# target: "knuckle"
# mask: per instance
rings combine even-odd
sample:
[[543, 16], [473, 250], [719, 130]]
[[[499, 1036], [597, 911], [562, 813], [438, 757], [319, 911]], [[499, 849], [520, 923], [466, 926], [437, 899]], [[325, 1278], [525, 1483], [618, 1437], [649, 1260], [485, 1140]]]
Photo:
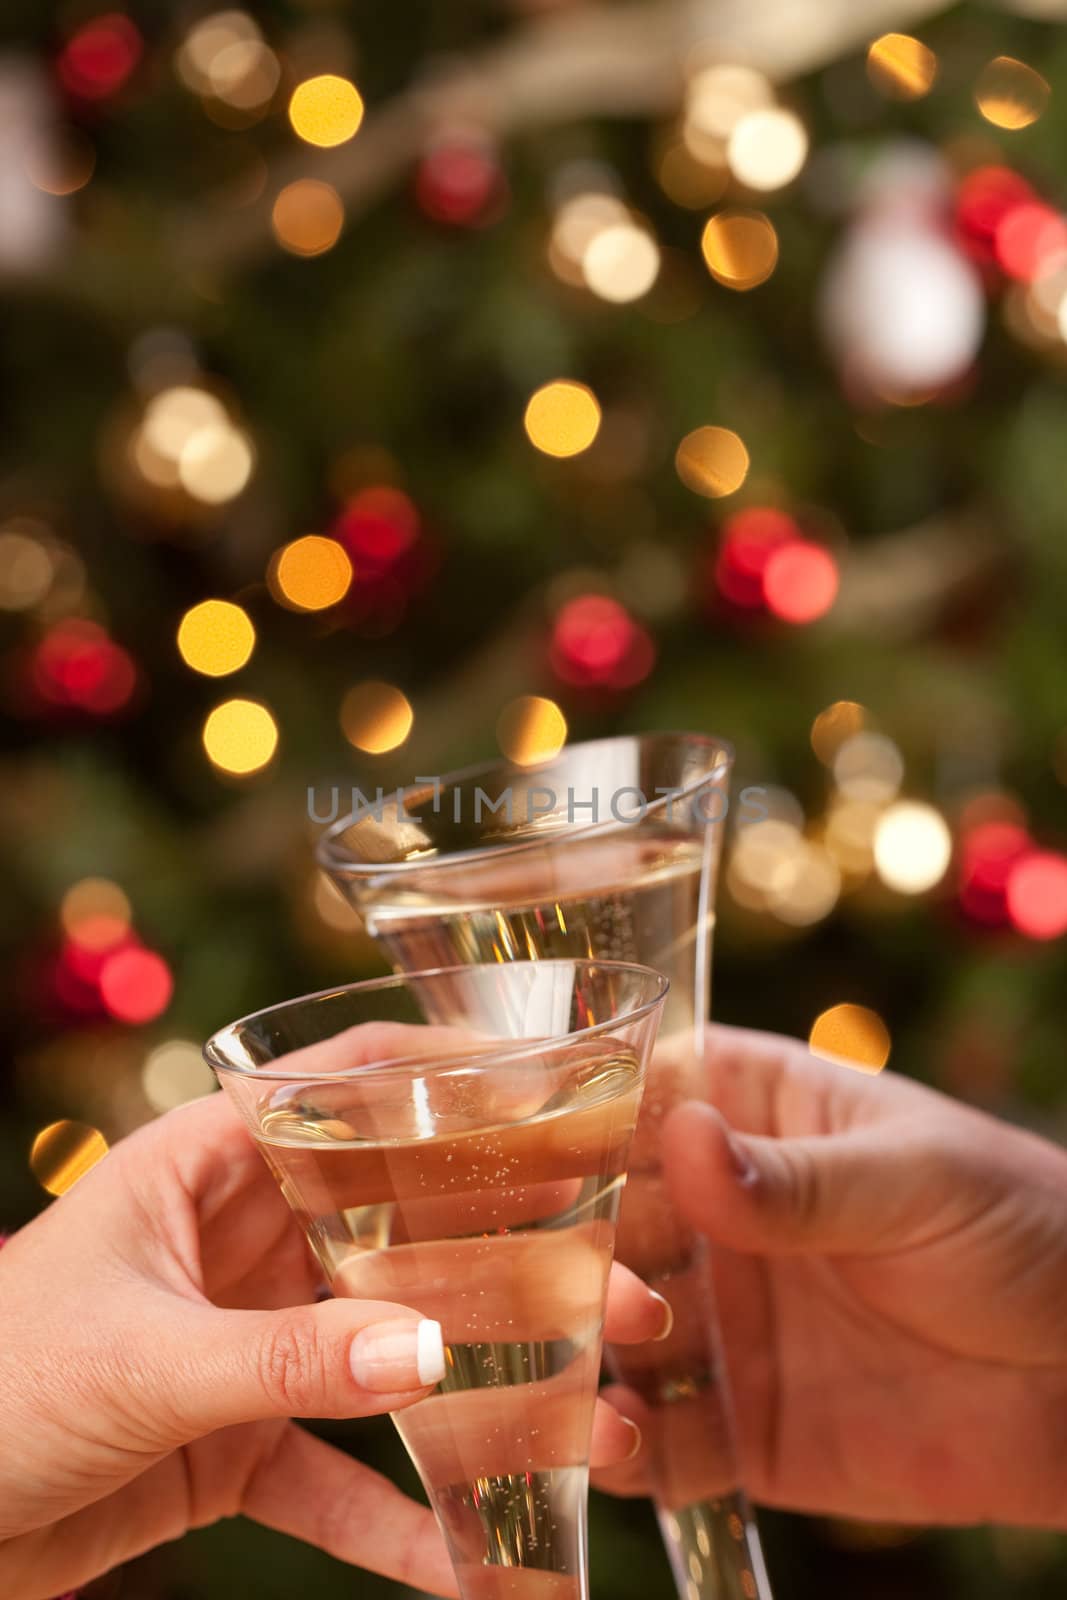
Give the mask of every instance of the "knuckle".
[[271, 1327], [262, 1339], [258, 1354], [260, 1379], [270, 1401], [279, 1404], [291, 1415], [312, 1415], [321, 1402], [325, 1351], [316, 1321], [312, 1315], [293, 1315]]
[[811, 1152], [801, 1147], [793, 1150], [788, 1160], [783, 1163], [782, 1177], [785, 1203], [784, 1209], [793, 1233], [803, 1236], [819, 1217], [821, 1206], [821, 1185], [818, 1166]]

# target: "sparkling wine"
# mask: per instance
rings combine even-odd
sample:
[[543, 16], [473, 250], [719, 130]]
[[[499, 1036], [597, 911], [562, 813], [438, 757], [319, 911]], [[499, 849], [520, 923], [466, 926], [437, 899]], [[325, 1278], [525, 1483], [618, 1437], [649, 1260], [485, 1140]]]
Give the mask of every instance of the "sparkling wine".
[[635, 1053], [618, 1042], [597, 1037], [580, 1045], [546, 1049], [538, 1073], [504, 1063], [489, 1072], [435, 1070], [388, 1113], [364, 1100], [357, 1077], [275, 1090], [258, 1105], [257, 1141], [338, 1295], [396, 1301], [442, 1322], [447, 1374], [434, 1394], [394, 1418], [438, 1514], [466, 1600], [577, 1600], [584, 1594], [586, 1466], [600, 1359], [603, 1307], [626, 1156], [638, 1108], [642, 1075]]
[[707, 981], [712, 912], [703, 900], [708, 834], [680, 836], [677, 829], [640, 827], [591, 836], [562, 848], [513, 853], [496, 862], [488, 849], [460, 870], [428, 861], [411, 879], [400, 873], [361, 893], [359, 904], [367, 926], [397, 968], [408, 971], [441, 965], [534, 958], [580, 957], [641, 962], [664, 973], [672, 982], [629, 1161], [629, 1180], [616, 1240], [616, 1254], [668, 1300], [674, 1313], [673, 1333], [665, 1343], [611, 1354], [612, 1368], [652, 1407], [657, 1506], [680, 1593], [690, 1600], [748, 1600], [767, 1591], [756, 1532], [738, 1483], [730, 1420], [719, 1373], [706, 1251], [676, 1217], [660, 1161], [660, 1130], [664, 1117], [680, 1099], [704, 1096], [706, 1083], [693, 1020], [708, 1015]]

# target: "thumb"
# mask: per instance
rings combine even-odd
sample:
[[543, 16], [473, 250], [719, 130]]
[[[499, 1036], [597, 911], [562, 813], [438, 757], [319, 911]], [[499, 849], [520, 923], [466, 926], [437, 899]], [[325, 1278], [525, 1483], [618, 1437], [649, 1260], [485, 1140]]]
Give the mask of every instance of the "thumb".
[[904, 1232], [916, 1198], [915, 1150], [898, 1146], [868, 1127], [822, 1136], [780, 1139], [737, 1133], [711, 1105], [690, 1101], [675, 1108], [664, 1127], [664, 1159], [678, 1208], [687, 1221], [717, 1243], [733, 1250], [764, 1254], [812, 1252], [834, 1254], [869, 1253], [890, 1247]]
[[426, 1396], [445, 1374], [445, 1357], [440, 1323], [388, 1302], [337, 1300], [267, 1312], [196, 1307], [191, 1316], [175, 1319], [173, 1302], [164, 1310], [168, 1333], [156, 1348], [165, 1358], [155, 1362], [148, 1386], [161, 1403], [162, 1415], [176, 1420], [181, 1434], [190, 1439], [231, 1424], [281, 1417], [350, 1418], [400, 1409]]

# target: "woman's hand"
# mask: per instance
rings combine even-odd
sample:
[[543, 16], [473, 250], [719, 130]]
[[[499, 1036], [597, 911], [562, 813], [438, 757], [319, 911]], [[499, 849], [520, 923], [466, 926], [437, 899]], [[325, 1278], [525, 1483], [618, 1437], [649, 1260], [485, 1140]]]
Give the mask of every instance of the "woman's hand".
[[[222, 1094], [170, 1113], [116, 1146], [107, 1158], [0, 1250], [0, 1592], [14, 1600], [44, 1600], [189, 1529], [240, 1513], [420, 1589], [453, 1595], [455, 1583], [432, 1515], [377, 1474], [288, 1420], [295, 1416], [348, 1418], [401, 1409], [428, 1395], [442, 1370], [438, 1325], [397, 1304], [343, 1298], [314, 1304], [320, 1278], [298, 1226], [246, 1131]], [[618, 1268], [612, 1281], [608, 1323], [614, 1340], [643, 1340], [663, 1331], [664, 1306], [631, 1275]], [[594, 1428], [594, 1460], [620, 1462], [636, 1447], [634, 1427], [601, 1403]]]
[[[988, 1520], [1067, 1528], [1067, 1152], [891, 1073], [875, 1079], [815, 1058], [799, 1042], [716, 1026], [708, 1031], [711, 1106], [691, 1104], [676, 1108], [665, 1129], [664, 1158], [680, 1213], [711, 1239], [745, 1483], [757, 1501], [808, 1511], [886, 1520], [950, 1523]], [[633, 1494], [647, 1489], [641, 1458], [598, 1476], [602, 1486]], [[618, 1390], [615, 1401], [640, 1424], [642, 1405], [631, 1391]], [[694, 1459], [693, 1499], [703, 1496]]]

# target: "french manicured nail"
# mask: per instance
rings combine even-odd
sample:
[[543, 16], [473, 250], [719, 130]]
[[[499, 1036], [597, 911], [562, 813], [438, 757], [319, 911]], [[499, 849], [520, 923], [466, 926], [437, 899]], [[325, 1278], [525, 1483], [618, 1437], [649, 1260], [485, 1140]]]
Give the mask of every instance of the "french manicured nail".
[[748, 1151], [741, 1140], [728, 1130], [726, 1137], [731, 1163], [737, 1180], [742, 1186], [751, 1187], [758, 1181], [758, 1171]]
[[650, 1291], [654, 1300], [658, 1303], [661, 1309], [661, 1325], [659, 1329], [653, 1336], [654, 1341], [662, 1341], [667, 1339], [673, 1330], [674, 1322], [674, 1315], [672, 1307], [665, 1297], [654, 1291]]
[[350, 1348], [350, 1367], [356, 1382], [369, 1391], [383, 1393], [416, 1389], [438, 1383], [446, 1371], [441, 1323], [432, 1320], [408, 1318], [369, 1325], [357, 1334]]
[[641, 1450], [643, 1438], [640, 1428], [634, 1422], [627, 1418], [621, 1418], [632, 1435], [632, 1441], [623, 1460], [629, 1461], [635, 1458]]

